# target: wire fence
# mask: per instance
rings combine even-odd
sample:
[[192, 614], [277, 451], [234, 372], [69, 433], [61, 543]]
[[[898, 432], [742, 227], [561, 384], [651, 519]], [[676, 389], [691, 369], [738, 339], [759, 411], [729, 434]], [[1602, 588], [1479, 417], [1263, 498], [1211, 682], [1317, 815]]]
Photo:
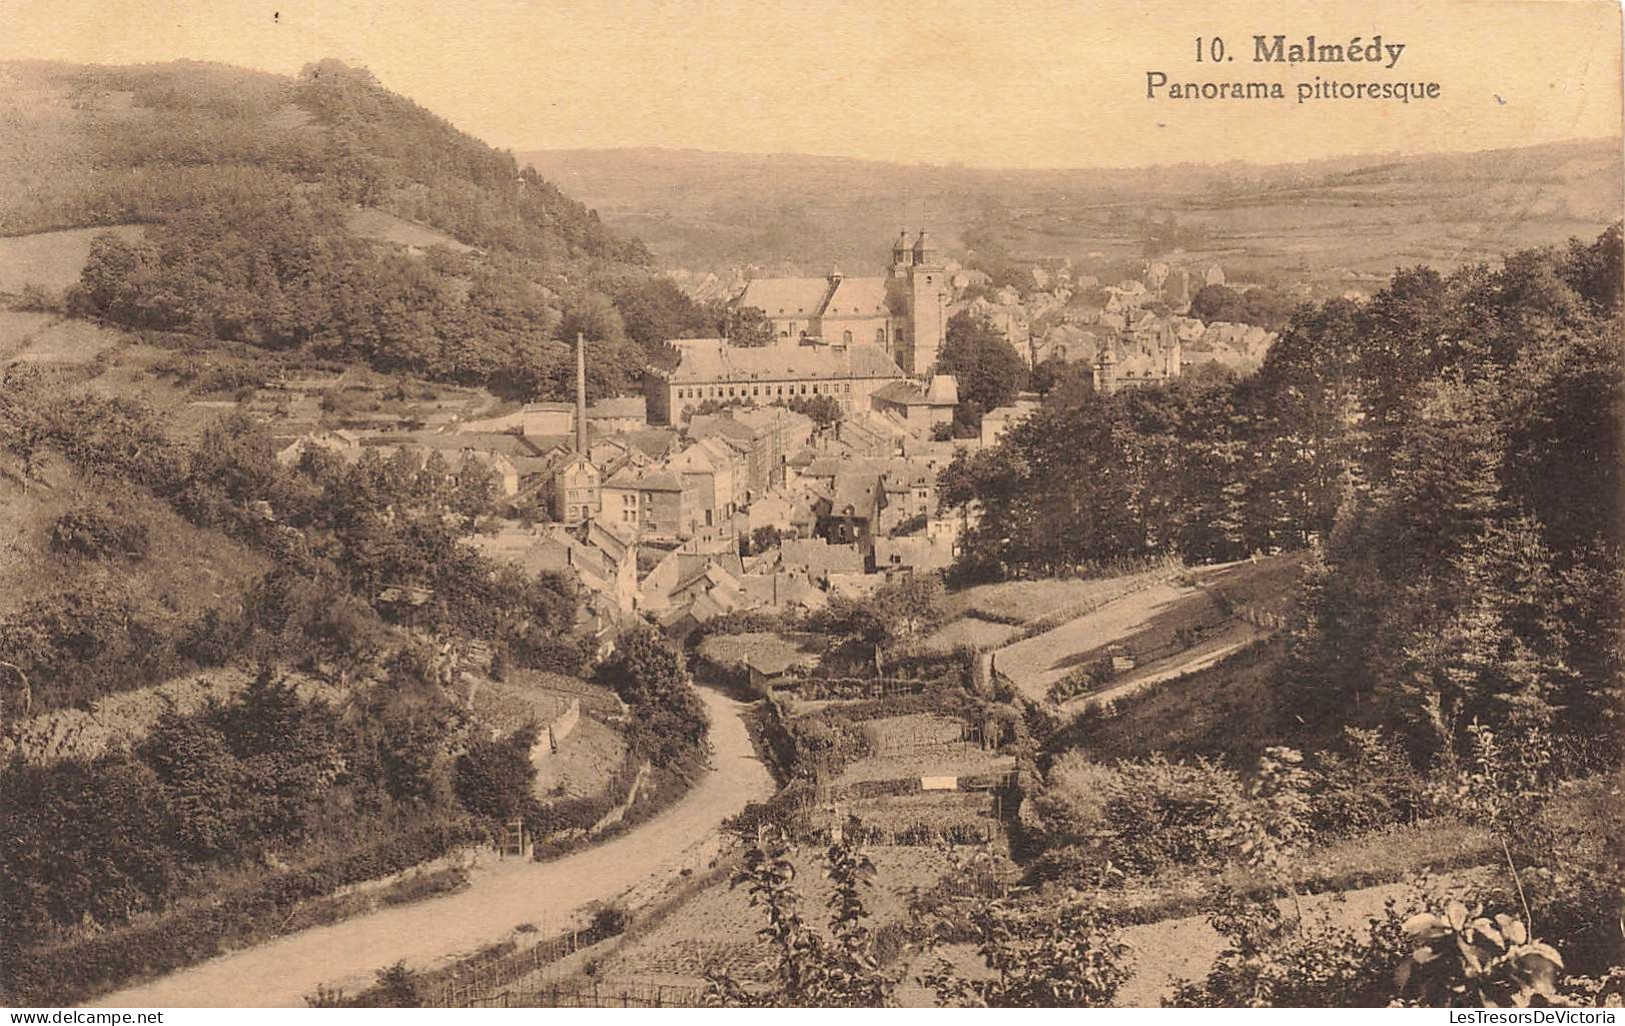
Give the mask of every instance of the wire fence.
[[920, 694], [947, 688], [957, 688], [959, 681], [953, 674], [938, 677], [822, 678], [779, 677], [770, 683], [773, 689], [802, 701], [841, 700], [863, 700]]
[[514, 983], [539, 971], [547, 966], [619, 933], [620, 925], [607, 923], [576, 930], [499, 957], [471, 963], [458, 969], [441, 987], [431, 990], [429, 1004], [434, 1007], [477, 1007], [479, 1002], [488, 1000], [500, 988], [507, 989]]
[[546, 985], [535, 988], [510, 988], [473, 1000], [463, 1007], [490, 1008], [543, 1007], [564, 1008], [659, 1008], [666, 1007], [687, 1008], [702, 1007], [707, 1004], [705, 987], [688, 985], [658, 984], [641, 981], [596, 981], [589, 985]]

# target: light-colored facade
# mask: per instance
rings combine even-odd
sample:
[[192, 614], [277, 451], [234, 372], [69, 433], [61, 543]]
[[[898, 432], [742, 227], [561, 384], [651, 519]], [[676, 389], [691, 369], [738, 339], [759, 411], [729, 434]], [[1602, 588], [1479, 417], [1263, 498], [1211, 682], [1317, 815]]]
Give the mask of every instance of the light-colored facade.
[[888, 383], [902, 379], [905, 375], [884, 349], [871, 344], [829, 345], [794, 339], [763, 347], [736, 347], [722, 339], [684, 339], [671, 341], [675, 366], [669, 369], [651, 369], [645, 380], [651, 421], [669, 424], [681, 423], [689, 411], [707, 401], [725, 403], [730, 401], [762, 406], [799, 397], [829, 396], [845, 409], [867, 409], [870, 395]]
[[826, 277], [768, 278], [751, 280], [738, 301], [740, 306], [762, 310], [779, 340], [793, 342], [803, 338], [821, 338], [832, 345], [872, 345], [883, 349], [906, 373], [924, 379], [936, 362], [946, 330], [946, 305], [951, 294], [951, 284], [940, 252], [923, 230], [912, 243], [904, 231], [893, 246], [891, 272], [886, 276], [847, 277], [835, 268]]

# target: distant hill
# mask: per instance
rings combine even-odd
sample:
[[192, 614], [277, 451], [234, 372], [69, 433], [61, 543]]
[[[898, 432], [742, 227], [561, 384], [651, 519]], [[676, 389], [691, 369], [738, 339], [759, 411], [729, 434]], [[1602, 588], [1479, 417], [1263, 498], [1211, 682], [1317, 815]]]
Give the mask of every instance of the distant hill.
[[1032, 258], [1068, 256], [1096, 268], [1180, 250], [1256, 280], [1316, 278], [1329, 284], [1353, 284], [1409, 263], [1449, 267], [1575, 236], [1590, 238], [1621, 215], [1621, 142], [1605, 139], [1471, 154], [1346, 158], [1291, 165], [1193, 164], [1143, 169], [1009, 171], [885, 163], [796, 155], [753, 155], [638, 149], [522, 152], [517, 157], [600, 211], [609, 227], [639, 235], [663, 262], [698, 269], [744, 264], [817, 270], [833, 261], [854, 269], [879, 265], [896, 229], [927, 227], [961, 258], [981, 248]]

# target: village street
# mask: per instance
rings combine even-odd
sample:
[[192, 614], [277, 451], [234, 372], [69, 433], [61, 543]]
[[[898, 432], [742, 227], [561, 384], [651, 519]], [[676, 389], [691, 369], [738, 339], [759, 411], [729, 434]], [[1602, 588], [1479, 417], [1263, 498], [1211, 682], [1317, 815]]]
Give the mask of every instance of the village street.
[[688, 864], [690, 851], [748, 803], [771, 795], [774, 785], [768, 771], [757, 759], [741, 716], [744, 706], [709, 689], [700, 688], [711, 717], [712, 766], [676, 805], [649, 821], [605, 843], [549, 862], [497, 861], [488, 854], [471, 875], [471, 886], [456, 894], [392, 908], [273, 940], [104, 997], [97, 1004], [106, 1007], [209, 1007], [232, 1006], [298, 1007], [321, 984], [355, 994], [371, 984], [378, 970], [399, 961], [420, 969], [504, 939], [521, 923], [533, 923], [544, 936], [562, 929], [574, 911], [591, 902], [612, 900], [640, 882], [676, 872]]

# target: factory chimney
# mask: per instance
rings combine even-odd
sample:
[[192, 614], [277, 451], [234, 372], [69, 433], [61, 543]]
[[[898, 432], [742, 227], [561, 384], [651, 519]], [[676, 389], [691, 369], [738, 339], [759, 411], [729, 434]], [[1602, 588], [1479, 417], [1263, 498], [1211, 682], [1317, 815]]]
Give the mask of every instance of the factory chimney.
[[576, 398], [575, 421], [575, 451], [583, 456], [587, 455], [587, 431], [584, 344], [583, 335], [578, 332], [576, 347]]

